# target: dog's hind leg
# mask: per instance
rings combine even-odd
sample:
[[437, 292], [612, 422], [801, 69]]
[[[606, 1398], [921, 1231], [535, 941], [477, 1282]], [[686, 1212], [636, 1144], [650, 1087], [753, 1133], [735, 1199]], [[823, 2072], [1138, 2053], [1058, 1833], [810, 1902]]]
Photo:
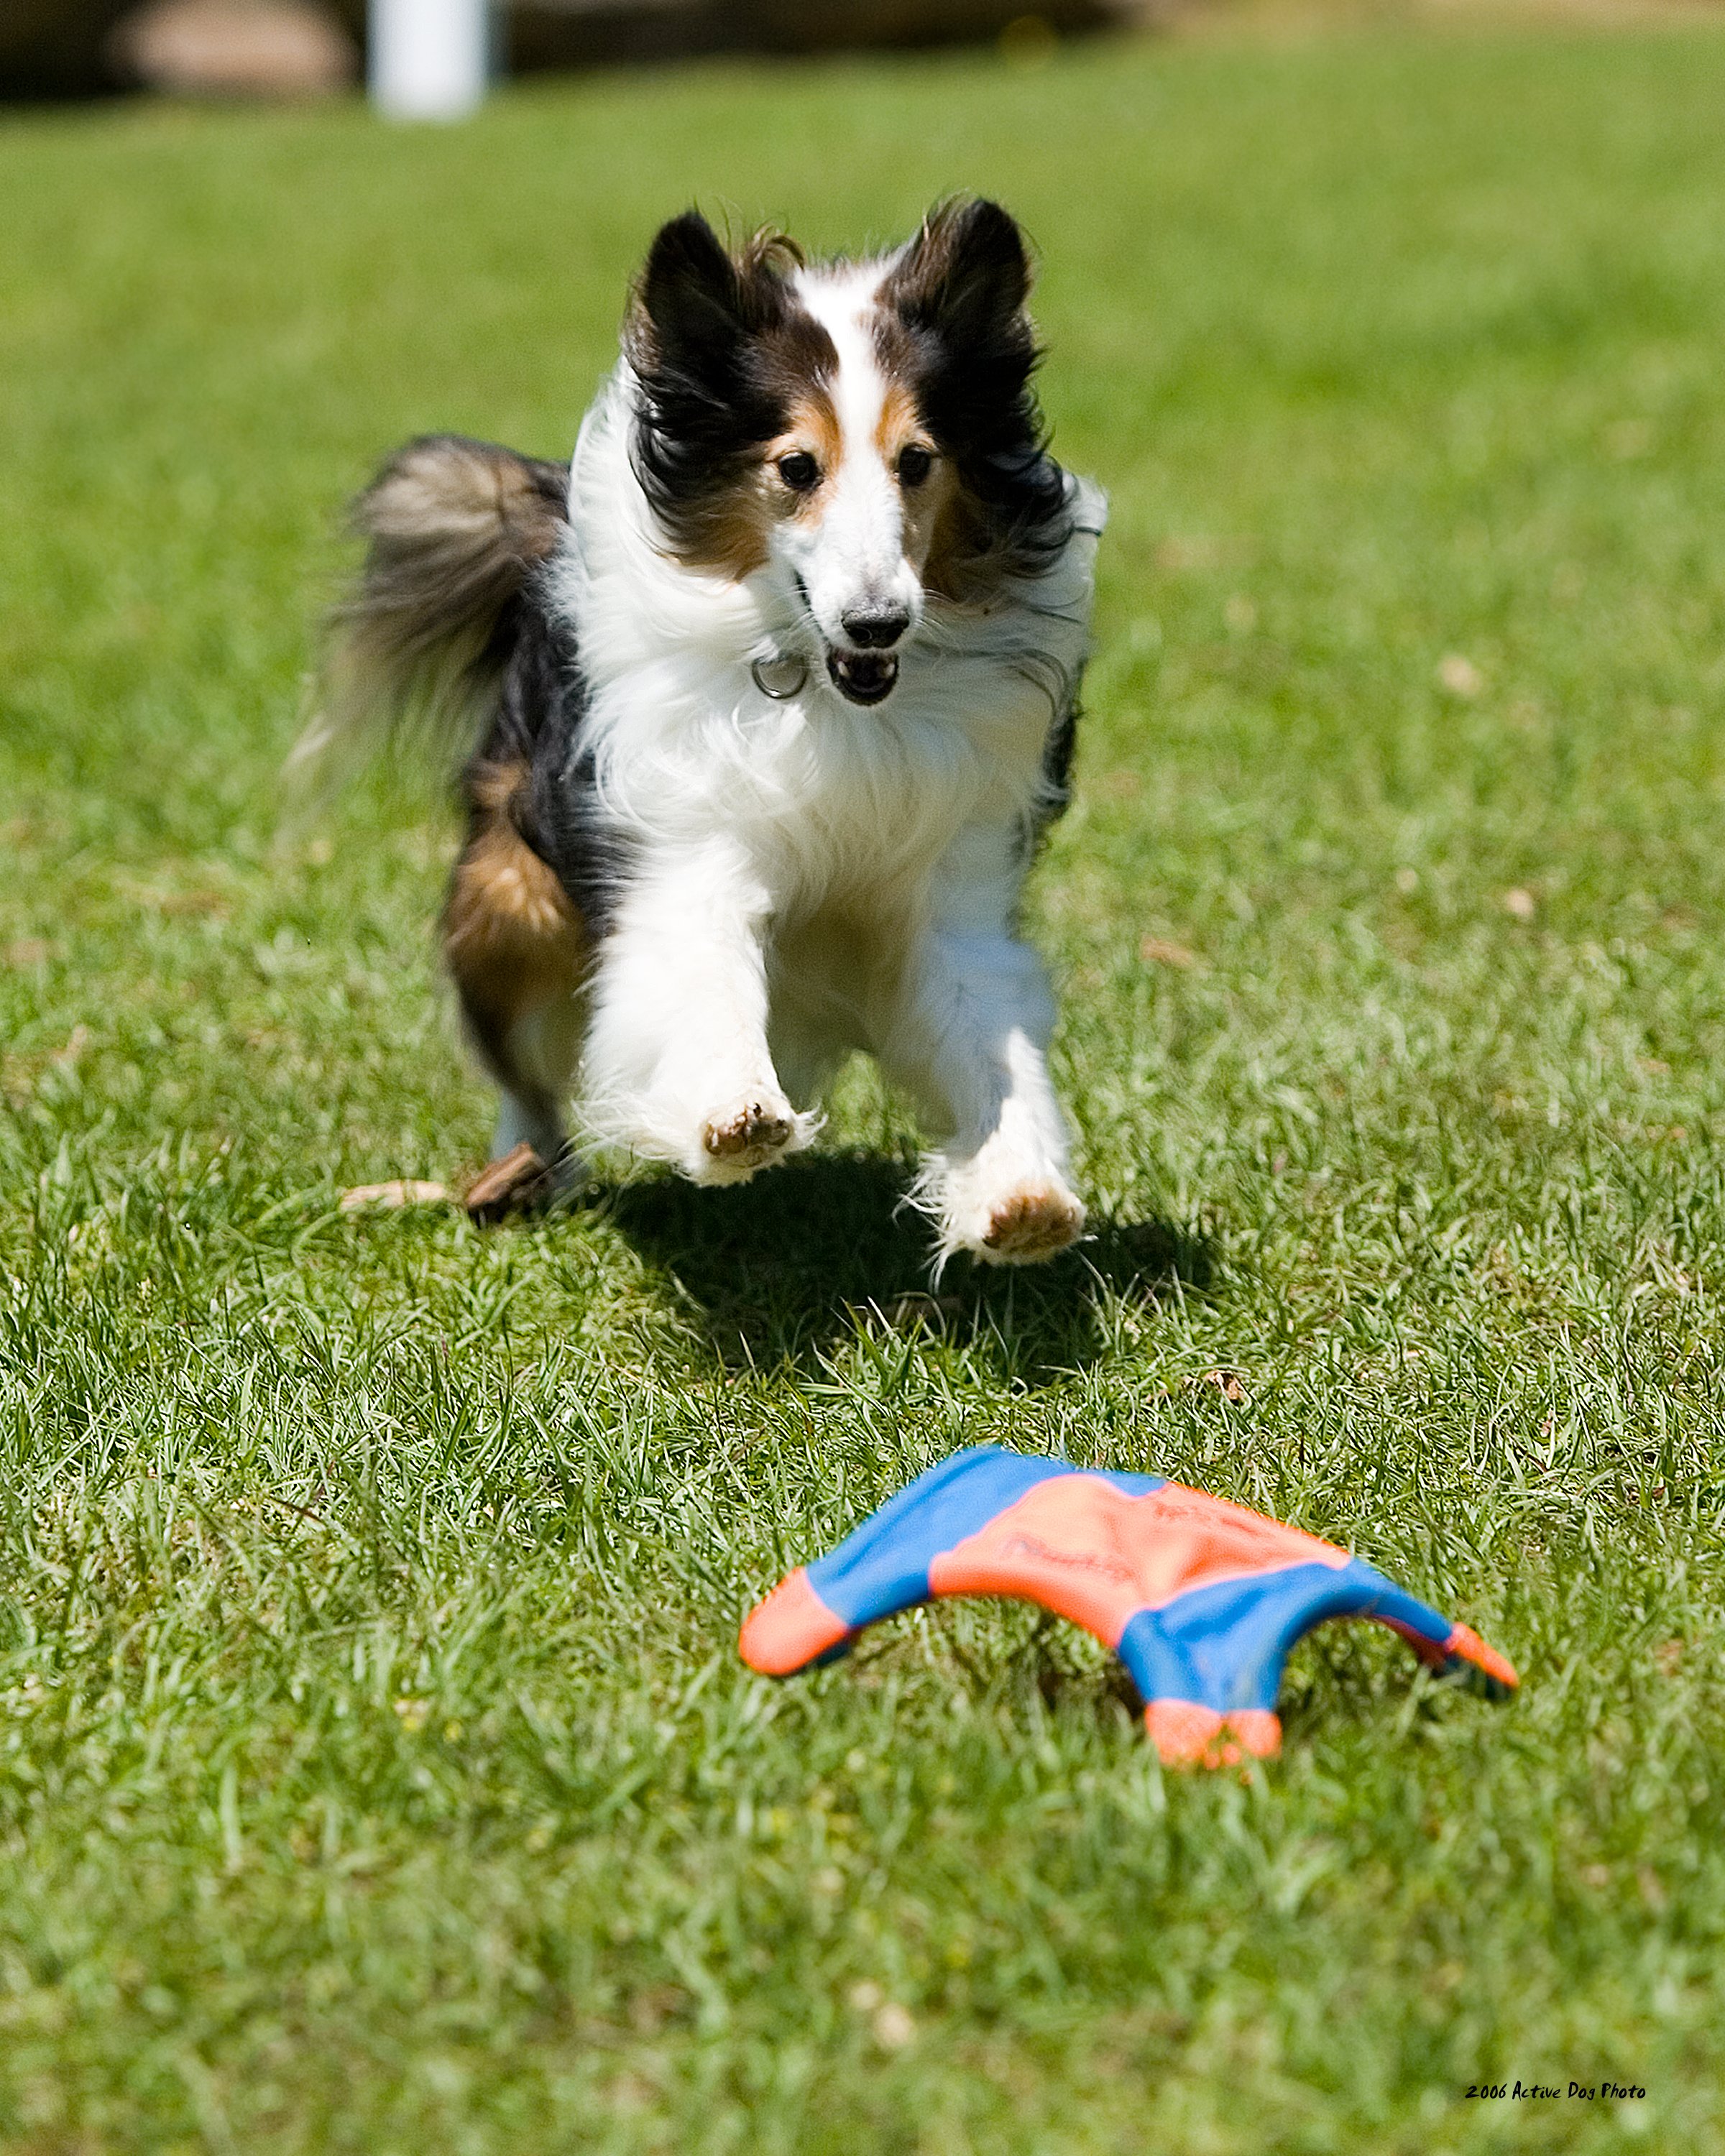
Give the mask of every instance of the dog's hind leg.
[[464, 783], [469, 814], [467, 840], [454, 871], [443, 918], [444, 957], [457, 989], [469, 1037], [503, 1095], [491, 1158], [496, 1160], [526, 1142], [562, 1183], [572, 1181], [577, 1166], [568, 1152], [563, 1115], [580, 1050], [579, 993], [588, 945], [583, 923], [555, 874], [522, 839], [515, 818], [528, 774], [525, 761], [480, 761], [470, 767]]
[[579, 1052], [578, 1014], [573, 997], [567, 995], [526, 1012], [506, 1028], [498, 1061], [511, 1075], [499, 1080], [501, 1096], [490, 1152], [491, 1160], [503, 1159], [525, 1142], [565, 1181], [572, 1178], [576, 1165], [565, 1131], [562, 1107], [568, 1096]]

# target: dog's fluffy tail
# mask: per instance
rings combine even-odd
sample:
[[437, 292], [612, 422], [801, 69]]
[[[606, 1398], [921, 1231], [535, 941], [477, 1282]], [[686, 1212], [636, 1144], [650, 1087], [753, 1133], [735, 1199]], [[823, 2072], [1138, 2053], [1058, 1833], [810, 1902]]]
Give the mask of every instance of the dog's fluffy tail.
[[332, 614], [316, 711], [290, 757], [290, 768], [316, 767], [339, 751], [367, 748], [410, 723], [429, 730], [444, 750], [459, 755], [469, 749], [514, 643], [518, 601], [528, 578], [554, 550], [567, 519], [567, 468], [454, 434], [420, 437], [393, 454], [353, 506], [352, 524], [368, 543], [366, 561], [353, 590]]

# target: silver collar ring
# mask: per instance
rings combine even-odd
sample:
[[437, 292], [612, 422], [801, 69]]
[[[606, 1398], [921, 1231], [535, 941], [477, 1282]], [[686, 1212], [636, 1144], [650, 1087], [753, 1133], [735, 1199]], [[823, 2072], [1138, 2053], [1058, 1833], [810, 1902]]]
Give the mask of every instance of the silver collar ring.
[[750, 670], [756, 686], [765, 697], [776, 701], [788, 701], [796, 696], [806, 685], [809, 670], [806, 660], [796, 654], [769, 655], [754, 661]]

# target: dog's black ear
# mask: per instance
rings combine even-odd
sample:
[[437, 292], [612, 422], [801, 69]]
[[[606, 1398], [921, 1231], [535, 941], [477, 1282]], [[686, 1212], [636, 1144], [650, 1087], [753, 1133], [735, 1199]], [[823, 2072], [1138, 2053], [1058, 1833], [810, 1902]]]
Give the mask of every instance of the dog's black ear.
[[[792, 242], [770, 230], [756, 234], [732, 256], [701, 214], [692, 210], [665, 223], [655, 239], [634, 294], [624, 331], [624, 350], [639, 382], [632, 454], [636, 474], [680, 559], [706, 567], [724, 557], [727, 492], [747, 474], [754, 447], [772, 439], [786, 423], [783, 360], [798, 344], [789, 276], [801, 258]], [[813, 373], [832, 350], [824, 334], [805, 319], [802, 338], [803, 374]]]
[[999, 204], [985, 199], [942, 205], [931, 214], [886, 279], [882, 295], [911, 330], [935, 333], [949, 348], [962, 349], [998, 343], [1020, 323], [1030, 287], [1030, 264], [1024, 237], [1015, 220]]
[[976, 564], [991, 562], [1029, 574], [1055, 555], [1070, 534], [1064, 475], [1046, 451], [1044, 430], [1030, 384], [1039, 353], [1026, 306], [1031, 280], [1029, 251], [1018, 224], [999, 203], [978, 200], [943, 204], [931, 213], [917, 236], [901, 251], [881, 284], [880, 299], [899, 327], [891, 362], [911, 384], [923, 417], [939, 446], [953, 459], [971, 505], [970, 526]]
[[728, 376], [741, 342], [772, 324], [783, 306], [780, 281], [752, 262], [743, 268], [732, 259], [704, 217], [692, 209], [666, 223], [655, 236], [639, 280], [629, 327], [629, 356], [644, 372], [670, 371], [709, 382]]

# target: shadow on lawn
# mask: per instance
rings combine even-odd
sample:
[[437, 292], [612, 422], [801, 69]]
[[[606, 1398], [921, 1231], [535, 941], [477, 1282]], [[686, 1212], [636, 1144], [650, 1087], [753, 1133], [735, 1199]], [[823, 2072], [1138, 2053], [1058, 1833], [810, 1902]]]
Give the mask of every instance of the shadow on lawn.
[[725, 1365], [803, 1363], [860, 1324], [909, 1332], [922, 1325], [954, 1343], [982, 1347], [1004, 1363], [1003, 1374], [1033, 1383], [1095, 1358], [1105, 1345], [1099, 1311], [1109, 1295], [1147, 1301], [1207, 1285], [1212, 1270], [1208, 1245], [1166, 1222], [1097, 1223], [1083, 1245], [1043, 1267], [991, 1269], [955, 1260], [937, 1286], [930, 1286], [928, 1224], [902, 1203], [907, 1173], [902, 1163], [860, 1152], [803, 1157], [740, 1188], [703, 1191], [672, 1178], [619, 1186], [603, 1201], [608, 1218], [651, 1265], [670, 1277], [697, 1307], [711, 1353]]

